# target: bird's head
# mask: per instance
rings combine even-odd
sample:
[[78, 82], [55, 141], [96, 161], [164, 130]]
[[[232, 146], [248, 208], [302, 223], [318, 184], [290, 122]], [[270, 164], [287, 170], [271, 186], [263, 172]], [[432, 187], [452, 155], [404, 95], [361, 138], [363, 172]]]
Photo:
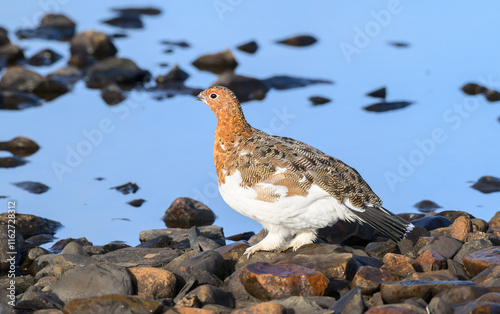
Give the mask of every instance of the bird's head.
[[196, 98], [196, 100], [200, 100], [208, 106], [217, 116], [221, 112], [229, 112], [240, 109], [240, 104], [238, 100], [232, 91], [225, 87], [221, 86], [213, 86], [201, 92]]

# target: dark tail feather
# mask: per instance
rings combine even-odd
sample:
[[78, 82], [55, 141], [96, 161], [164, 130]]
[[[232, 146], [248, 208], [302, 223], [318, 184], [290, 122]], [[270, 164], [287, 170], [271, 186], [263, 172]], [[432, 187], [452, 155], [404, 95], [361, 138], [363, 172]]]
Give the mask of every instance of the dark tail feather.
[[413, 225], [405, 220], [382, 207], [378, 207], [366, 206], [363, 211], [350, 208], [352, 213], [356, 215], [359, 220], [366, 223], [384, 235], [396, 242], [401, 240], [413, 229]]

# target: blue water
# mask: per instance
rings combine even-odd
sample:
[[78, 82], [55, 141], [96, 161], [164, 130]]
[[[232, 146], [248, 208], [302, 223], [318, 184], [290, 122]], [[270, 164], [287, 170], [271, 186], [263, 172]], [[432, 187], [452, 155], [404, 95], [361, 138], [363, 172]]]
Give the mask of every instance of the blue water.
[[[423, 199], [431, 199], [447, 209], [464, 210], [487, 220], [499, 209], [500, 194], [483, 194], [470, 188], [471, 182], [484, 175], [499, 176], [500, 103], [490, 104], [481, 97], [467, 96], [459, 89], [465, 82], [475, 81], [492, 88], [500, 89], [500, 46], [495, 38], [500, 22], [497, 16], [500, 3], [489, 0], [480, 4], [457, 0], [452, 5], [427, 1], [314, 2], [262, 1], [220, 1], [189, 2], [155, 0], [148, 3], [163, 10], [163, 15], [143, 18], [145, 29], [127, 30], [128, 38], [114, 40], [120, 56], [129, 58], [155, 75], [167, 73], [158, 63], [178, 64], [191, 75], [186, 85], [205, 88], [217, 79], [214, 74], [199, 71], [190, 64], [200, 55], [232, 48], [239, 65], [237, 74], [263, 78], [281, 74], [333, 80], [335, 85], [315, 85], [304, 88], [282, 91], [270, 90], [265, 100], [246, 103], [243, 110], [254, 127], [307, 142], [355, 167], [383, 200], [386, 207], [397, 213], [413, 211], [412, 205]], [[210, 110], [190, 96], [179, 96], [158, 102], [149, 93], [133, 91], [126, 101], [115, 107], [105, 105], [98, 90], [89, 90], [79, 81], [71, 92], [39, 107], [25, 111], [0, 111], [1, 141], [22, 135], [35, 140], [42, 148], [22, 167], [0, 170], [0, 193], [18, 201], [19, 212], [34, 214], [59, 221], [66, 226], [56, 234], [60, 238], [85, 236], [97, 245], [119, 240], [135, 246], [140, 230], [165, 227], [160, 218], [175, 198], [186, 195], [204, 202], [218, 215], [216, 224], [223, 226], [226, 234], [261, 230], [259, 224], [231, 210], [218, 194], [212, 157], [213, 137], [216, 119]], [[121, 30], [99, 22], [114, 16], [109, 8], [144, 5], [139, 1], [22, 1], [6, 3], [0, 13], [0, 24], [9, 29], [11, 40], [25, 49], [25, 55], [30, 56], [42, 48], [51, 48], [66, 57], [52, 66], [32, 69], [44, 75], [64, 65], [69, 55], [69, 44], [40, 40], [16, 40], [13, 34], [14, 29], [35, 25], [45, 10], [64, 13], [77, 22], [77, 30], [95, 29], [111, 34]], [[80, 161], [74, 161], [70, 172], [57, 175], [53, 168], [54, 163], [65, 164], [69, 149], [76, 149], [86, 138], [84, 133], [99, 128], [100, 123], [107, 124], [106, 132]], [[405, 109], [378, 114], [365, 111], [361, 108], [378, 101], [363, 94], [387, 85], [389, 101], [406, 100], [415, 102]], [[314, 45], [303, 49], [278, 45], [273, 42], [295, 34], [312, 34], [320, 40]], [[27, 180], [38, 181], [52, 187], [46, 194], [33, 195], [15, 187], [9, 183]], [[164, 54], [160, 40], [187, 40], [192, 48], [176, 48], [172, 54]], [[233, 47], [254, 39], [261, 46], [255, 56], [239, 52]], [[140, 190], [135, 194], [123, 195], [108, 188], [130, 182], [138, 183]], [[334, 102], [318, 107], [311, 106], [307, 98], [313, 95], [329, 96]], [[140, 208], [131, 207], [125, 202], [142, 197], [148, 201]], [[409, 48], [394, 48], [389, 41], [402, 41], [410, 44]], [[116, 220], [112, 218], [128, 218], [132, 221]]]

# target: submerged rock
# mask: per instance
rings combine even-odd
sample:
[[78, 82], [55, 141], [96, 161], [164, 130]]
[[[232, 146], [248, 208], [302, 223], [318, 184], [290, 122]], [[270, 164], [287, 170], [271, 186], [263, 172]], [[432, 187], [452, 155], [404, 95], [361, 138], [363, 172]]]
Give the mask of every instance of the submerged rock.
[[[16, 230], [20, 233], [27, 239], [37, 235], [44, 234], [54, 234], [62, 227], [61, 223], [56, 221], [34, 215], [16, 213]], [[8, 214], [3, 212], [0, 216], [0, 225], [8, 225]]]
[[112, 11], [115, 12], [122, 14], [136, 14], [143, 15], [156, 16], [161, 14], [162, 13], [161, 9], [154, 7], [132, 7], [128, 8], [113, 8]]
[[139, 186], [138, 185], [134, 183], [129, 182], [120, 186], [112, 187], [109, 189], [114, 189], [126, 195], [130, 193], [135, 193], [139, 190]]
[[19, 136], [7, 142], [0, 142], [0, 150], [10, 151], [13, 155], [21, 157], [26, 157], [31, 155], [37, 152], [40, 148], [37, 143], [30, 139], [22, 136]]
[[331, 100], [327, 98], [320, 96], [310, 96], [309, 99], [313, 105], [317, 106], [319, 105], [323, 105], [330, 102]]
[[85, 80], [88, 88], [102, 88], [109, 84], [115, 83], [125, 87], [133, 87], [138, 84], [141, 84], [150, 80], [151, 76], [150, 72], [139, 68], [131, 59], [110, 57], [95, 64], [89, 68]]
[[31, 29], [20, 29], [16, 31], [17, 37], [23, 39], [29, 39], [36, 38], [52, 40], [66, 41], [72, 38], [75, 33], [76, 26], [75, 22], [68, 17], [64, 15], [60, 14], [55, 14], [49, 13], [44, 16], [40, 22], [40, 24], [37, 28]]
[[106, 104], [111, 106], [116, 105], [120, 103], [126, 99], [126, 98], [119, 86], [115, 84], [111, 84], [104, 87], [101, 91], [101, 97], [106, 103]]
[[17, 46], [18, 45], [10, 44], [6, 44], [2, 46], [0, 46], [0, 69], [1, 69], [6, 66], [9, 66], [17, 64], [21, 62], [25, 57], [22, 49]]
[[20, 66], [13, 66], [9, 67], [0, 80], [0, 89], [14, 91], [25, 92], [32, 93], [34, 89], [44, 81], [44, 77], [35, 72], [31, 71]]
[[61, 55], [57, 53], [50, 49], [45, 49], [40, 51], [28, 59], [27, 62], [29, 65], [36, 66], [46, 66], [51, 65], [61, 59], [62, 57]]
[[246, 43], [245, 43], [238, 46], [237, 47], [238, 50], [252, 54], [254, 54], [258, 49], [258, 43], [257, 45], [256, 41], [251, 41]]
[[97, 60], [102, 60], [116, 55], [117, 50], [109, 36], [104, 33], [91, 30], [88, 30], [77, 34], [72, 38], [70, 47], [71, 57], [69, 63], [79, 68], [83, 68], [91, 64]]
[[262, 81], [270, 88], [273, 88], [279, 90], [285, 90], [294, 88], [303, 87], [315, 84], [333, 84], [333, 82], [329, 80], [319, 79], [311, 79], [305, 78], [295, 77], [284, 75], [277, 75], [279, 76], [274, 76]]
[[365, 95], [376, 98], [380, 98], [385, 99], [387, 95], [387, 92], [386, 87], [383, 87], [368, 93]]
[[184, 81], [188, 79], [189, 75], [189, 74], [184, 71], [176, 64], [166, 75], [159, 75], [155, 80], [157, 84], [161, 87], [164, 86], [169, 86], [179, 84], [183, 84]]
[[473, 188], [481, 192], [486, 194], [487, 193], [500, 192], [500, 178], [495, 177], [491, 176], [483, 176], [475, 183], [471, 186]]
[[423, 200], [419, 202], [418, 202], [412, 206], [416, 208], [421, 212], [425, 212], [423, 213], [430, 212], [431, 212], [437, 209], [441, 208], [443, 207], [434, 202], [430, 200]]
[[276, 41], [278, 43], [290, 46], [301, 47], [309, 46], [317, 42], [317, 40], [315, 37], [308, 35], [299, 35]]
[[133, 200], [126, 203], [134, 207], [141, 207], [144, 202], [146, 202], [146, 200], [142, 199], [137, 199]]
[[259, 100], [264, 99], [266, 94], [269, 90], [269, 88], [264, 82], [260, 80], [255, 78], [238, 75], [232, 72], [226, 72], [218, 76], [218, 79], [211, 85], [221, 85], [226, 87], [232, 90], [241, 102], [244, 102], [252, 100]]
[[484, 87], [478, 84], [474, 83], [467, 83], [461, 88], [464, 93], [468, 95], [476, 95], [484, 93], [487, 89]]
[[124, 29], [140, 29], [144, 27], [144, 25], [141, 19], [139, 14], [127, 13], [128, 14], [123, 14], [117, 17], [109, 19], [102, 21], [102, 23], [117, 27]]
[[407, 101], [399, 101], [387, 102], [383, 101], [385, 102], [381, 102], [370, 105], [363, 108], [367, 111], [376, 112], [378, 113], [383, 112], [405, 108], [413, 104], [413, 102]]
[[24, 182], [11, 183], [14, 185], [28, 192], [35, 194], [42, 194], [46, 192], [51, 188], [46, 185], [38, 182], [30, 181], [22, 181]]
[[217, 53], [199, 56], [196, 60], [191, 63], [200, 70], [205, 71], [214, 72], [212, 73], [220, 74], [226, 71], [232, 71], [237, 67], [238, 63], [234, 57], [233, 53], [229, 50], [225, 50], [225, 51]]

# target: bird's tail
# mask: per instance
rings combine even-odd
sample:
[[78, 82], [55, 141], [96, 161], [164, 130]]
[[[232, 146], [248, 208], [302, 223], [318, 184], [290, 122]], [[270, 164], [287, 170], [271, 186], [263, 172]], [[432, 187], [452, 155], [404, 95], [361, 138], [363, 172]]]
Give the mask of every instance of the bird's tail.
[[362, 222], [366, 223], [384, 235], [396, 242], [398, 242], [404, 238], [414, 227], [414, 225], [380, 206], [366, 206], [363, 210], [350, 208], [353, 214]]

